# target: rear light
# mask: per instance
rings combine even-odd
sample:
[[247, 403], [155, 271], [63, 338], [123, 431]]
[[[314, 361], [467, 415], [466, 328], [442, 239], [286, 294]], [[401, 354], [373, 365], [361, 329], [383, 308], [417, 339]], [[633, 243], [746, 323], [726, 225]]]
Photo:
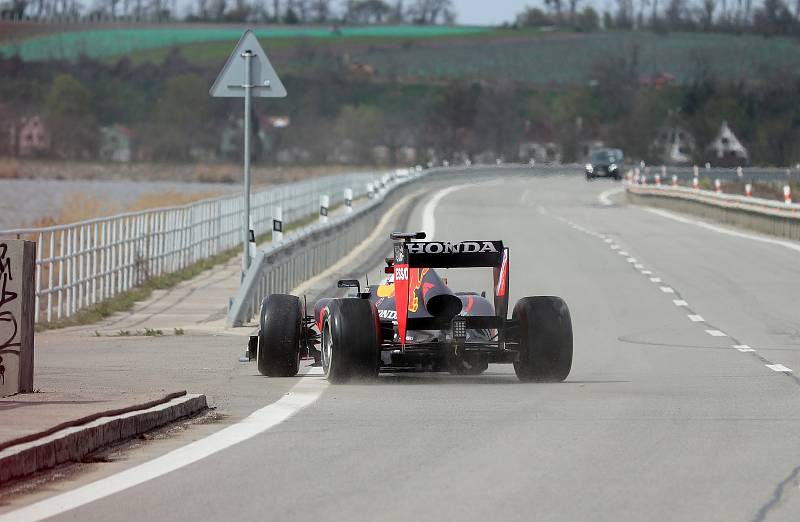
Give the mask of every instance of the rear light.
[[454, 340], [466, 340], [466, 320], [465, 316], [458, 315], [453, 318], [452, 323], [452, 332]]

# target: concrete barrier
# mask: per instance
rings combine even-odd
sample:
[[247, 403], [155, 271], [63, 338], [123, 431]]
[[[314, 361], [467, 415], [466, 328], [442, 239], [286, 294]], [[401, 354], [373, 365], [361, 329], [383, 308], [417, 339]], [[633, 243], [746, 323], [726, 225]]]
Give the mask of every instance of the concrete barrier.
[[800, 241], [800, 205], [744, 196], [737, 196], [681, 187], [646, 187], [630, 185], [626, 190], [627, 200], [632, 203], [651, 206], [694, 215], [722, 223], [744, 228], [767, 234]]
[[87, 455], [97, 450], [152, 430], [174, 421], [194, 415], [208, 408], [205, 395], [197, 394], [184, 394], [175, 397], [169, 396], [155, 404], [146, 404], [131, 408], [123, 412], [109, 412], [97, 415], [81, 424], [71, 425], [58, 430], [31, 437], [0, 449], [0, 484], [67, 462], [79, 462]]

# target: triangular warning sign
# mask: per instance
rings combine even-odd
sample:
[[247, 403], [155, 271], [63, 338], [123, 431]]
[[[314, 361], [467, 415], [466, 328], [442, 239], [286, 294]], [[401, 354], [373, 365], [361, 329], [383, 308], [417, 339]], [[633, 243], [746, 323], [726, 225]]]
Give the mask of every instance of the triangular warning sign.
[[252, 31], [248, 29], [244, 33], [209, 91], [212, 97], [245, 97], [245, 88], [244, 90], [246, 60], [242, 55], [249, 50], [252, 55], [250, 59], [250, 75], [251, 95], [255, 97], [286, 97], [288, 93]]

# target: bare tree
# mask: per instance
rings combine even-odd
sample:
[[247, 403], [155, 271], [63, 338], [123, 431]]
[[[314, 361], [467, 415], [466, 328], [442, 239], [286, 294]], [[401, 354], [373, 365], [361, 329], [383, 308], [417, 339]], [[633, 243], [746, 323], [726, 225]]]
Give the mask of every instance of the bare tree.
[[577, 7], [581, 0], [569, 0], [570, 20], [570, 24], [574, 26], [576, 25], [576, 17]]
[[312, 0], [310, 7], [311, 16], [313, 20], [319, 23], [326, 22], [330, 16], [331, 10], [330, 0]]
[[716, 8], [716, 0], [703, 0], [702, 7], [702, 16], [701, 21], [703, 26], [705, 30], [709, 30], [712, 27], [713, 23], [714, 12]]

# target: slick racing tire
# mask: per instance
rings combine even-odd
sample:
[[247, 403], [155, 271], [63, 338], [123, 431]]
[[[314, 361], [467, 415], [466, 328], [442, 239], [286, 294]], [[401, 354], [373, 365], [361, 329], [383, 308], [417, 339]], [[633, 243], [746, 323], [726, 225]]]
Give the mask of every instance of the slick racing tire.
[[323, 315], [320, 348], [324, 374], [329, 381], [335, 383], [347, 382], [353, 379], [369, 379], [377, 376], [379, 368], [379, 321], [377, 309], [369, 300], [357, 298], [332, 299], [323, 311]]
[[280, 294], [271, 294], [262, 301], [260, 316], [260, 324], [256, 357], [258, 369], [262, 375], [273, 377], [288, 377], [296, 375], [299, 370], [302, 313], [301, 301], [297, 296]]
[[520, 349], [519, 360], [513, 364], [519, 380], [526, 382], [559, 382], [564, 380], [570, 372], [573, 354], [573, 339], [570, 313], [566, 304], [560, 297], [546, 296], [521, 298], [514, 307], [512, 318], [519, 324], [519, 345]]

